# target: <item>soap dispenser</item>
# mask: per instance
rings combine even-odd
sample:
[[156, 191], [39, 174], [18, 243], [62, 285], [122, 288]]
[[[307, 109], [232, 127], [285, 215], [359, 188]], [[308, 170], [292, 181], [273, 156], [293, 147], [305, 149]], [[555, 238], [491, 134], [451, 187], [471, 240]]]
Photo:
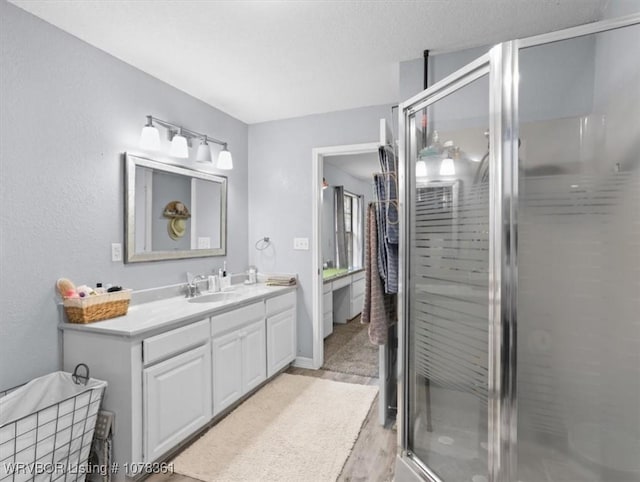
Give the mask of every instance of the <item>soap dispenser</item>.
[[229, 289], [231, 285], [231, 277], [227, 275], [226, 262], [227, 261], [223, 262], [223, 268], [219, 269], [220, 283], [220, 289], [223, 291]]

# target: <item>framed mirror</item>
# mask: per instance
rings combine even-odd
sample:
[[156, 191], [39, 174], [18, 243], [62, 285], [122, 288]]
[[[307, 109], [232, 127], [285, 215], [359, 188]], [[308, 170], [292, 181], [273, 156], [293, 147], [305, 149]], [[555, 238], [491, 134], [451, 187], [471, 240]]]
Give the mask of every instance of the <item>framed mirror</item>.
[[226, 255], [227, 209], [227, 177], [163, 163], [130, 154], [125, 154], [125, 246], [127, 263]]

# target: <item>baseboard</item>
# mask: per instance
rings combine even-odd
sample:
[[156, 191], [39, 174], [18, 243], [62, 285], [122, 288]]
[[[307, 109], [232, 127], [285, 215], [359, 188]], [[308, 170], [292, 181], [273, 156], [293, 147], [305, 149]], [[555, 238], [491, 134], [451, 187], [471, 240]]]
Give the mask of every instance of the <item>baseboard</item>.
[[313, 358], [307, 357], [296, 357], [293, 363], [293, 366], [300, 368], [313, 369], [315, 369], [313, 362]]

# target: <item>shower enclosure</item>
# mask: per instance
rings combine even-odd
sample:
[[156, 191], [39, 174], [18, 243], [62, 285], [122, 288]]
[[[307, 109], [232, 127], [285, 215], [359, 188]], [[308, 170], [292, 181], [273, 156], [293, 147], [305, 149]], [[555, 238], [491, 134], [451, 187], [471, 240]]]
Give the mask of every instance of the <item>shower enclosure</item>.
[[640, 14], [497, 45], [486, 54], [400, 105], [400, 181], [402, 216], [400, 319], [399, 453], [396, 480], [535, 482], [640, 482], [640, 61]]

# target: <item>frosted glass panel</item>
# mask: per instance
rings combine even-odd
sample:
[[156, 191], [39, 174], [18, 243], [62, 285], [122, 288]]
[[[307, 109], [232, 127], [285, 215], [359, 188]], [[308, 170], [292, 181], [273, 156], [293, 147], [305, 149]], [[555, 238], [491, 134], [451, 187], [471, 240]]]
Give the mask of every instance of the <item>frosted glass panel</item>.
[[[485, 133], [489, 123], [488, 78], [483, 77], [437, 102], [430, 108], [426, 119], [420, 111], [413, 119], [412, 142], [412, 162], [425, 164], [415, 170], [422, 175], [414, 180], [411, 201], [411, 221], [409, 317], [409, 435], [411, 451], [438, 476], [447, 481], [487, 480], [488, 317], [489, 195], [488, 180], [488, 142]], [[470, 93], [477, 102], [469, 103]]]
[[[520, 198], [518, 222], [518, 480], [525, 482], [640, 482], [640, 63], [640, 26], [634, 26], [601, 34], [520, 50], [520, 107]], [[557, 81], [540, 85], [541, 72], [558, 72]]]

